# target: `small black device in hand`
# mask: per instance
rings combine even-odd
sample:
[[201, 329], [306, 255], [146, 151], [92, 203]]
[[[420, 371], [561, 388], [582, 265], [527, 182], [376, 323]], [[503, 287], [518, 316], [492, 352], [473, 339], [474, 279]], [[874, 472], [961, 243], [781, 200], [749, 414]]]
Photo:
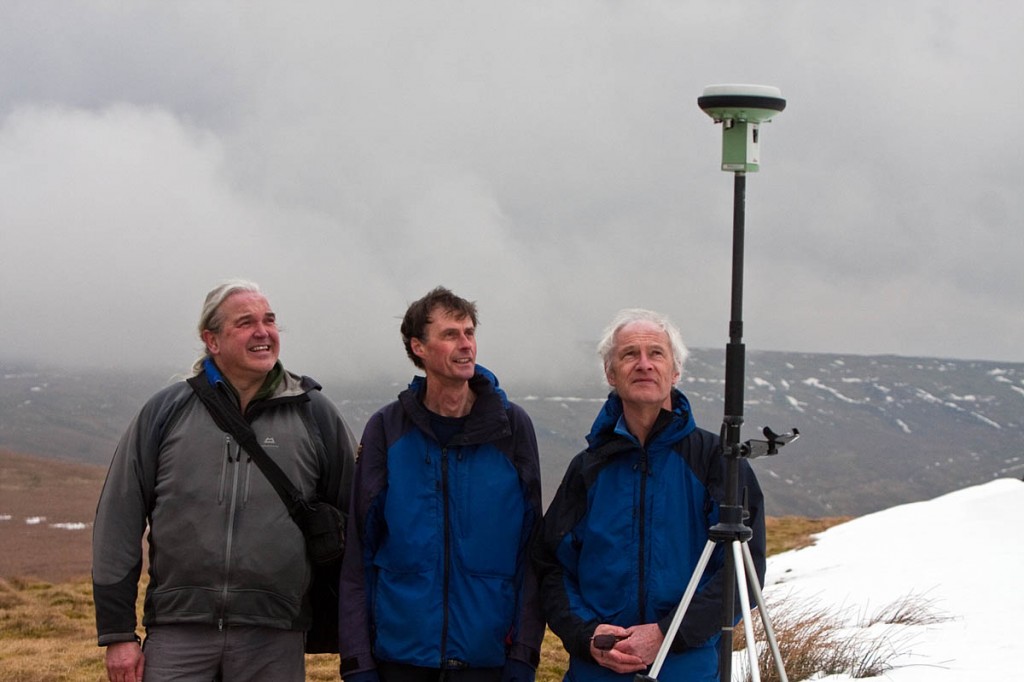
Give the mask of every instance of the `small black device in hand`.
[[618, 641], [621, 641], [624, 637], [612, 634], [600, 634], [592, 637], [593, 645], [596, 649], [606, 651], [612, 649]]

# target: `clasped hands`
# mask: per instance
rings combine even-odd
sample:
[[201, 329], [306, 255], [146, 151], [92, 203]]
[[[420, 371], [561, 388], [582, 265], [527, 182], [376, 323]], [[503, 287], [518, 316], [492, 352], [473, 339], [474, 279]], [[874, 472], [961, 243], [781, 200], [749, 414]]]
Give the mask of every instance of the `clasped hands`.
[[[595, 661], [604, 667], [619, 673], [629, 673], [644, 670], [653, 663], [663, 642], [664, 637], [657, 623], [652, 623], [625, 628], [608, 624], [601, 624], [595, 630], [590, 643], [590, 652]], [[604, 648], [610, 643], [611, 648]]]

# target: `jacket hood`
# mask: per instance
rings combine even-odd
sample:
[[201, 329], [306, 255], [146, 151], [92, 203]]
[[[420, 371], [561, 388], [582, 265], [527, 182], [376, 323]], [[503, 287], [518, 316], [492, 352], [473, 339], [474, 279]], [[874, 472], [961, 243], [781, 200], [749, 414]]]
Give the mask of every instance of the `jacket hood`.
[[[628, 431], [623, 416], [623, 405], [618, 393], [612, 391], [598, 414], [586, 439], [591, 450], [596, 449], [618, 436], [636, 440]], [[656, 427], [657, 431], [651, 435], [651, 439], [669, 438], [671, 440], [678, 440], [696, 429], [696, 424], [693, 418], [689, 400], [680, 390], [673, 388], [671, 393], [672, 403], [672, 411], [663, 410]]]
[[[508, 408], [509, 402], [504, 390], [500, 388], [498, 379], [490, 370], [479, 364], [475, 364], [475, 375], [470, 380], [470, 388], [478, 395], [492, 392], [500, 398], [504, 409]], [[416, 395], [421, 395], [426, 386], [426, 376], [418, 375], [413, 378], [407, 387]]]
[[[476, 372], [469, 382], [470, 389], [476, 394], [476, 400], [469, 414], [463, 430], [452, 443], [460, 445], [489, 442], [512, 435], [508, 414], [510, 404], [504, 391], [498, 387], [498, 380], [490, 371], [480, 365], [476, 365]], [[406, 389], [399, 396], [399, 401], [408, 416], [423, 433], [432, 434], [429, 413], [421, 400], [426, 389], [427, 379], [421, 375], [415, 377]]]

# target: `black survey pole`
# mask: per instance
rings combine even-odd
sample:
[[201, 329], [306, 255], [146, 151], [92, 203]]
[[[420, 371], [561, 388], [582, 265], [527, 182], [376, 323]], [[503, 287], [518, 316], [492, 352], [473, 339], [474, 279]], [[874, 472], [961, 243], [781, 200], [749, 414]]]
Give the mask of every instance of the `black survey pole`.
[[734, 435], [735, 439], [729, 442], [739, 447], [739, 428], [743, 421], [743, 406], [745, 363], [745, 347], [742, 340], [743, 334], [743, 323], [742, 319], [745, 211], [746, 177], [745, 172], [735, 172], [734, 177], [732, 278], [731, 303], [731, 315], [729, 327], [729, 342], [726, 355], [725, 412], [727, 423], [730, 417], [737, 418], [735, 432], [730, 431], [729, 435]]
[[745, 347], [742, 340], [743, 332], [742, 312], [746, 174], [737, 171], [734, 175], [732, 282], [729, 340], [726, 350], [725, 395], [725, 407], [721, 438], [721, 445], [726, 462], [725, 504], [720, 507], [720, 522], [710, 529], [709, 537], [717, 542], [726, 543], [721, 620], [721, 636], [719, 644], [719, 666], [721, 682], [731, 682], [733, 632], [735, 620], [736, 579], [735, 559], [727, 544], [737, 540], [745, 542], [752, 537], [752, 530], [743, 523], [743, 509], [739, 494], [739, 462], [742, 456], [740, 437], [743, 420], [743, 405], [745, 366]]

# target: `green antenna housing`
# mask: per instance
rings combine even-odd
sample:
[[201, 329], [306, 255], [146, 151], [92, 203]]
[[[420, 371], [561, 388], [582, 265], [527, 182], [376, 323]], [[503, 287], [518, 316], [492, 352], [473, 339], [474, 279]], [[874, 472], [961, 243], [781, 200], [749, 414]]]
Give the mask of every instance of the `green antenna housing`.
[[773, 86], [734, 84], [708, 85], [698, 100], [699, 107], [717, 123], [723, 123], [722, 170], [742, 173], [758, 171], [760, 163], [759, 125], [770, 120], [785, 108], [786, 104], [779, 89]]

